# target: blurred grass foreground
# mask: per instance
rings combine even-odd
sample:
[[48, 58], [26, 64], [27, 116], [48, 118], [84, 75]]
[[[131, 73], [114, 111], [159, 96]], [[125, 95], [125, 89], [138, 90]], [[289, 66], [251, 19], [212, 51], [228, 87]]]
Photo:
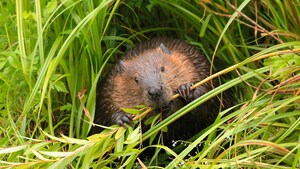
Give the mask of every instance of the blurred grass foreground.
[[[287, 169], [300, 167], [300, 38], [300, 0], [277, 1], [271, 0], [176, 0], [172, 1], [162, 0], [151, 0], [147, 1], [137, 0], [96, 0], [92, 1], [74, 0], [55, 0], [43, 1], [24, 0], [20, 1], [2, 0], [0, 4], [0, 158], [0, 168], [202, 168], [270, 168]], [[208, 99], [228, 89], [236, 105], [220, 113], [215, 123], [188, 140], [178, 140], [174, 147], [167, 147], [153, 142], [148, 146], [141, 147], [142, 140], [152, 140], [175, 119], [170, 118], [152, 126], [149, 131], [141, 133], [139, 126], [126, 128], [113, 126], [100, 133], [87, 138], [95, 111], [96, 90], [102, 90], [97, 84], [121, 55], [137, 44], [153, 37], [160, 36], [179, 38], [199, 48], [210, 61], [215, 73], [211, 78], [217, 78], [222, 85], [174, 114], [175, 118], [187, 113], [189, 107], [201, 104], [203, 100]], [[141, 158], [141, 153], [148, 150], [153, 150], [153, 157]], [[229, 110], [233, 113], [225, 115]]]

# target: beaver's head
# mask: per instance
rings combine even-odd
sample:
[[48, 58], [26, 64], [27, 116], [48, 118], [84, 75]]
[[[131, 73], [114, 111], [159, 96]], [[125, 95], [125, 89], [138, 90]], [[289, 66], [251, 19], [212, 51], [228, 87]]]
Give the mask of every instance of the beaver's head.
[[146, 50], [142, 53], [127, 60], [120, 61], [118, 69], [118, 74], [115, 76], [112, 96], [114, 103], [121, 108], [124, 107], [131, 107], [139, 105], [145, 105], [157, 108], [162, 108], [167, 106], [171, 100], [171, 97], [175, 94], [175, 90], [182, 84], [192, 82], [190, 77], [191, 77], [196, 73], [192, 73], [188, 70], [193, 70], [192, 65], [187, 65], [180, 55], [174, 51], [170, 51], [163, 43], [159, 47]]

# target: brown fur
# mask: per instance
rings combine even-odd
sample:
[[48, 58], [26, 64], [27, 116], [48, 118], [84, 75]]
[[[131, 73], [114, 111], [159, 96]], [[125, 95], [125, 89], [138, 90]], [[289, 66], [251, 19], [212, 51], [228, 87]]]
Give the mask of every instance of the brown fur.
[[[95, 118], [95, 123], [108, 126], [117, 123], [123, 116], [121, 108], [128, 108], [140, 105], [146, 105], [156, 108], [154, 113], [160, 113], [161, 108], [168, 107], [162, 113], [163, 118], [167, 117], [185, 105], [212, 89], [210, 84], [205, 84], [191, 92], [188, 98], [184, 98], [180, 97], [172, 102], [171, 99], [181, 85], [200, 81], [209, 76], [209, 71], [210, 65], [206, 58], [202, 55], [197, 48], [186, 43], [180, 40], [164, 38], [156, 38], [135, 47], [122, 57], [120, 64], [116, 65], [99, 87], [97, 95]], [[187, 139], [194, 134], [200, 131], [213, 122], [219, 111], [219, 102], [215, 97], [208, 101], [189, 113], [179, 119], [168, 127], [168, 133], [164, 134], [164, 140], [170, 144], [171, 140], [183, 139]], [[149, 96], [149, 90], [158, 91], [154, 93], [159, 95], [159, 99], [154, 99]], [[100, 129], [95, 127], [91, 130], [90, 134], [97, 133]], [[159, 46], [162, 44], [171, 52], [169, 53]]]

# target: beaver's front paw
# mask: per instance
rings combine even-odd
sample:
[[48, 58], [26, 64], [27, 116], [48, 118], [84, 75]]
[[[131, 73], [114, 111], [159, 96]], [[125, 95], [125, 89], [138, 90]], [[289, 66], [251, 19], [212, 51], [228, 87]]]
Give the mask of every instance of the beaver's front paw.
[[175, 92], [177, 93], [182, 97], [186, 99], [189, 97], [190, 93], [191, 89], [190, 91], [191, 86], [193, 86], [193, 83], [185, 83], [187, 84], [183, 84], [179, 86]]
[[133, 118], [132, 114], [130, 114], [126, 113], [121, 110], [119, 111], [114, 113], [112, 117], [114, 122], [120, 126], [125, 126], [125, 123], [131, 125], [133, 124]]
[[179, 95], [187, 101], [190, 102], [194, 100], [195, 99], [196, 99], [204, 94], [204, 93], [208, 92], [208, 88], [204, 86], [197, 87], [197, 88], [192, 90], [190, 89], [193, 84], [194, 83], [188, 83], [180, 85], [176, 91], [175, 92], [179, 94]]

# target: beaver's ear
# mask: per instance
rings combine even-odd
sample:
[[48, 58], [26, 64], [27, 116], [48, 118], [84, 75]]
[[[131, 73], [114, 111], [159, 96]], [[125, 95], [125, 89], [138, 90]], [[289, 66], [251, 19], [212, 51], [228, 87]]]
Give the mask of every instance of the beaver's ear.
[[120, 61], [119, 64], [118, 68], [118, 72], [121, 76], [124, 72], [125, 66], [125, 62], [124, 61]]
[[171, 55], [171, 51], [162, 43], [160, 45], [160, 49], [161, 49], [163, 53]]

